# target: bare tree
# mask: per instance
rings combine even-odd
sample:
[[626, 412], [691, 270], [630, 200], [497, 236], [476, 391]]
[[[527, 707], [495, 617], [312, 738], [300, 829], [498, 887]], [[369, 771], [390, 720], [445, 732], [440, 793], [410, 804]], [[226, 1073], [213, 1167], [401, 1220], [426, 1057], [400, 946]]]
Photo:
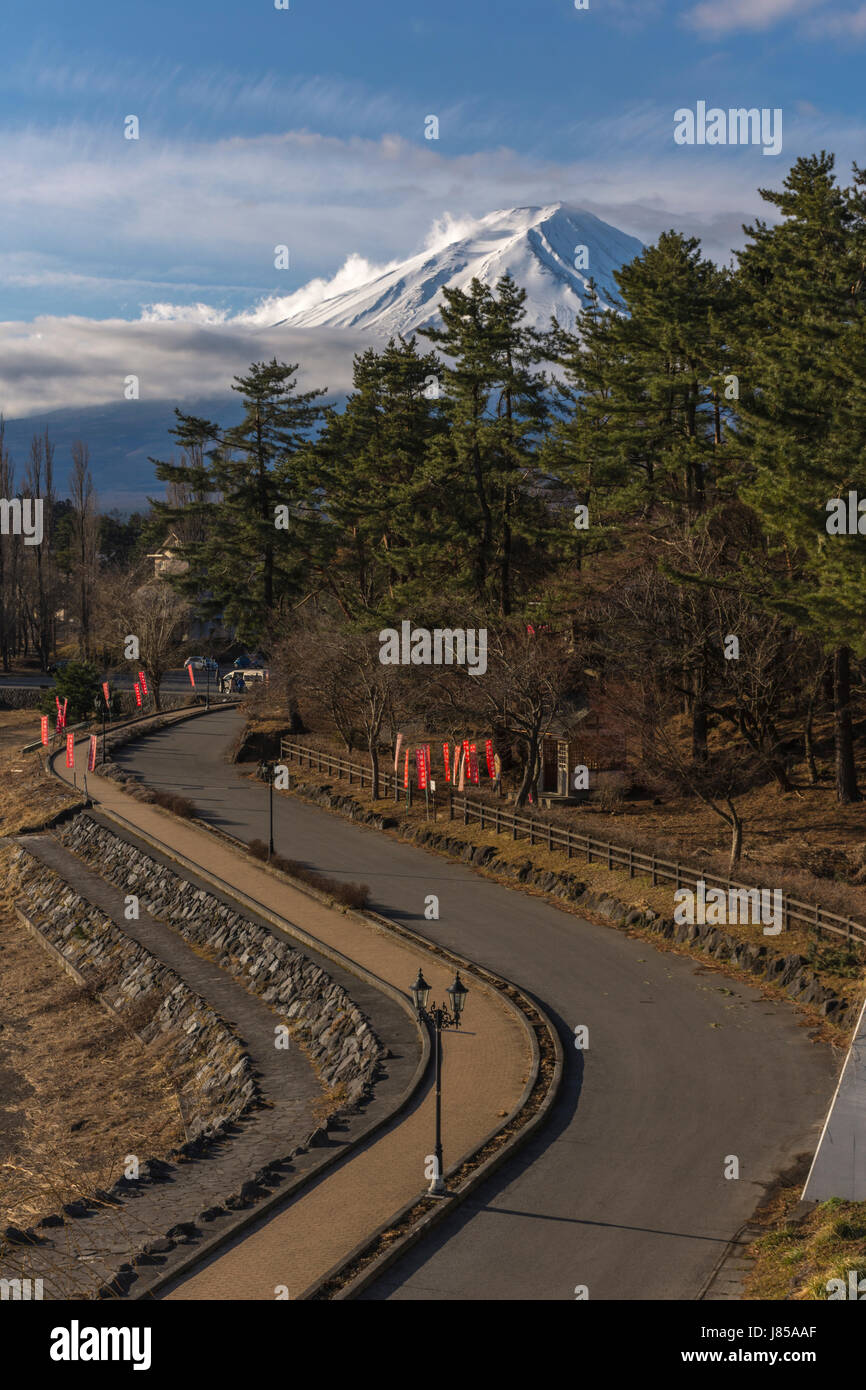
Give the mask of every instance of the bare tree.
[[42, 669], [47, 669], [55, 643], [55, 621], [57, 590], [55, 569], [51, 544], [54, 496], [53, 479], [53, 463], [55, 448], [46, 431], [43, 436], [34, 435], [31, 442], [30, 457], [25, 479], [26, 491], [35, 499], [41, 499], [43, 507], [43, 527], [44, 543], [33, 547], [33, 562], [35, 570], [35, 642]]
[[570, 633], [546, 630], [535, 633], [521, 619], [501, 623], [487, 631], [487, 668], [484, 673], [470, 674], [467, 668], [438, 669], [425, 697], [426, 705], [437, 704], [435, 717], [443, 721], [456, 714], [466, 723], [472, 721], [504, 732], [522, 743], [524, 762], [521, 782], [516, 799], [516, 806], [525, 806], [531, 792], [537, 803], [543, 737], [560, 720], [567, 722], [583, 704], [584, 671]]
[[[11, 532], [0, 537], [0, 657], [4, 671], [9, 671], [12, 658], [16, 652], [19, 626], [17, 607], [21, 538]], [[14, 467], [4, 443], [5, 423], [0, 415], [0, 497], [9, 501], [14, 498]]]
[[73, 542], [76, 562], [77, 597], [81, 654], [86, 661], [91, 652], [91, 627], [93, 596], [97, 569], [99, 524], [96, 506], [96, 496], [89, 467], [89, 454], [87, 446], [78, 440], [72, 447], [73, 465], [70, 480], [70, 489], [73, 512]]
[[190, 606], [165, 580], [154, 580], [143, 585], [137, 585], [134, 576], [127, 574], [105, 576], [99, 600], [94, 606], [94, 633], [105, 652], [124, 654], [126, 640], [133, 635], [138, 639], [139, 655], [135, 666], [144, 668], [148, 675], [156, 710], [161, 709], [160, 690], [165, 675], [179, 658], [185, 631], [191, 612]]

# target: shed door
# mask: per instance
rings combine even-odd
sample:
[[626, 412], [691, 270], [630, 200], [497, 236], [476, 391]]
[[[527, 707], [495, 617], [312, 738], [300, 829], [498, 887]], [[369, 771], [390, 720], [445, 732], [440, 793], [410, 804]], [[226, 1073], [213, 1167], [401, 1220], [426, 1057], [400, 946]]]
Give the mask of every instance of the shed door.
[[562, 740], [557, 742], [557, 753], [558, 791], [560, 795], [567, 796], [569, 792], [568, 741]]

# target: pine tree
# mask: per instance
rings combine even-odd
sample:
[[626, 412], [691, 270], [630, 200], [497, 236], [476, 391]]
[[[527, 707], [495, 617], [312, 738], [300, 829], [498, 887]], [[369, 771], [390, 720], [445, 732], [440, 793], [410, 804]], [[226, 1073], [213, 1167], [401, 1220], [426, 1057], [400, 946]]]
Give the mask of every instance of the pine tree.
[[544, 527], [544, 510], [537, 496], [537, 449], [548, 423], [549, 408], [544, 377], [538, 369], [545, 350], [539, 335], [524, 324], [526, 294], [506, 275], [492, 291], [475, 278], [467, 291], [444, 287], [441, 311], [443, 327], [420, 330], [444, 353], [445, 410], [451, 427], [446, 441], [430, 455], [433, 469], [441, 476], [451, 476], [461, 535], [453, 537], [453, 560], [472, 597], [481, 604], [494, 605], [503, 617], [511, 613], [517, 595], [538, 567], [539, 543]]
[[432, 442], [446, 430], [438, 390], [439, 363], [434, 353], [420, 354], [414, 341], [391, 340], [382, 352], [369, 349], [354, 358], [353, 389], [343, 412], [329, 411], [319, 438], [304, 450], [297, 465], [306, 497], [316, 500], [299, 519], [296, 535], [318, 584], [333, 595], [346, 618], [423, 599], [448, 581], [450, 562], [447, 544], [449, 492], [446, 480], [433, 478], [427, 460]]
[[858, 488], [866, 497], [866, 416], [859, 400], [866, 355], [863, 272], [866, 221], [861, 178], [856, 168], [854, 189], [840, 189], [835, 178], [833, 155], [823, 153], [796, 161], [780, 192], [762, 189], [760, 195], [783, 215], [772, 227], [761, 221], [744, 229], [750, 241], [741, 254], [738, 278], [743, 302], [736, 347], [744, 364], [745, 387], [739, 406], [739, 437], [745, 459], [741, 495], [763, 520], [778, 576], [769, 600], [819, 640], [833, 659], [837, 798], [841, 804], [860, 800], [855, 771], [850, 699], [850, 656], [866, 653], [863, 595], [866, 578], [866, 538], [828, 533], [828, 502]]
[[[291, 518], [304, 503], [295, 474], [298, 455], [324, 410], [318, 402], [324, 391], [296, 392], [296, 366], [273, 361], [253, 364], [246, 375], [234, 378], [233, 388], [241, 397], [245, 412], [240, 424], [222, 432], [211, 422], [179, 414], [174, 436], [186, 453], [183, 465], [157, 463], [158, 476], [184, 489], [205, 523], [202, 539], [183, 542], [182, 554], [191, 567], [176, 585], [199, 599], [205, 590], [209, 596], [200, 606], [222, 612], [244, 642], [257, 642], [271, 630], [279, 609], [298, 595], [304, 582], [303, 557], [292, 539]], [[167, 520], [180, 509], [162, 508], [162, 516]], [[286, 517], [290, 524], [278, 528], [278, 519]]]

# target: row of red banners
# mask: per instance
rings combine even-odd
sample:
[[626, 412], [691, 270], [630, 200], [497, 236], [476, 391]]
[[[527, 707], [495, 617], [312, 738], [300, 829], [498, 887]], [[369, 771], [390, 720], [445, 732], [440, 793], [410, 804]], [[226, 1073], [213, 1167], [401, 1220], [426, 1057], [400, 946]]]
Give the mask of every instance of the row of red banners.
[[[447, 742], [442, 744], [443, 756], [444, 778], [446, 785], [452, 783], [462, 790], [466, 780], [475, 785], [480, 783], [478, 751], [476, 743], [467, 739], [454, 745], [453, 754]], [[425, 744], [414, 749], [417, 778], [418, 790], [427, 790], [430, 785], [432, 774], [430, 744]], [[485, 742], [485, 757], [488, 774], [492, 781], [498, 776], [492, 739], [488, 738]], [[406, 747], [403, 764], [403, 787], [409, 788], [410, 750]], [[394, 768], [399, 773], [400, 755], [404, 736], [399, 734], [396, 741]]]
[[[68, 697], [64, 698], [62, 706], [58, 696], [55, 694], [56, 712], [55, 734], [65, 731], [67, 718]], [[138, 671], [139, 681], [133, 684], [137, 707], [142, 707], [142, 694], [149, 695], [147, 680], [145, 670]], [[41, 716], [41, 743], [47, 746], [49, 742], [49, 716]], [[106, 708], [110, 706], [109, 682], [103, 682], [101, 687]], [[93, 736], [93, 745], [89, 759], [89, 770], [93, 770], [95, 763], [95, 736]], [[67, 766], [72, 767], [74, 762], [69, 762], [71, 734], [67, 734]], [[74, 751], [71, 756], [74, 760]]]
[[[66, 738], [66, 767], [71, 769], [75, 768], [75, 736], [73, 732], [68, 732]], [[87, 770], [93, 772], [96, 766], [97, 750], [97, 735], [90, 735], [89, 740], [87, 764]]]

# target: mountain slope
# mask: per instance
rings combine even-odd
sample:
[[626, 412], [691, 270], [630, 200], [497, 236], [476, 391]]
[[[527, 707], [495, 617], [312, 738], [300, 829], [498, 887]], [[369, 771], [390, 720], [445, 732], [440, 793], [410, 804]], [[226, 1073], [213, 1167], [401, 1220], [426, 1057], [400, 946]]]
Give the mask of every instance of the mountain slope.
[[[642, 252], [641, 242], [587, 212], [561, 203], [540, 207], [525, 207], [491, 213], [477, 221], [468, 232], [436, 250], [424, 251], [356, 286], [279, 321], [273, 326], [350, 328], [384, 336], [410, 333], [439, 320], [438, 303], [442, 286], [467, 288], [474, 276], [492, 287], [507, 271], [527, 292], [527, 322], [546, 330], [553, 315], [565, 327], [574, 328], [575, 315], [586, 301], [588, 280], [593, 277], [606, 304], [617, 294], [612, 272]], [[586, 270], [574, 268], [580, 247], [588, 251]]]

